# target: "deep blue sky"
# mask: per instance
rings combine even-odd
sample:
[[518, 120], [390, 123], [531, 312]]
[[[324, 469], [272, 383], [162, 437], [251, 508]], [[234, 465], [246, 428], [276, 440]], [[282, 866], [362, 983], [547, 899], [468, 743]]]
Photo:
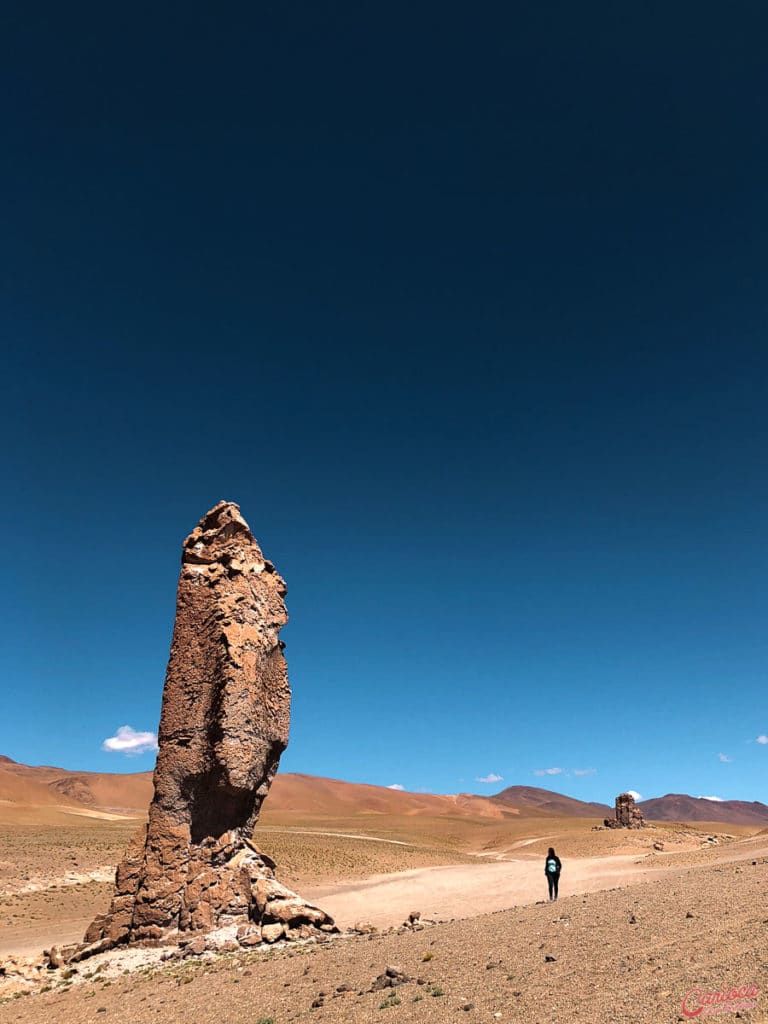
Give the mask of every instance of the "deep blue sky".
[[283, 768], [412, 789], [493, 792], [510, 783], [543, 784], [586, 799], [611, 799], [620, 789], [767, 800], [766, 683], [768, 264], [768, 15], [763, 4], [287, 4], [257, 4], [10, 7], [2, 15], [0, 290], [3, 580], [0, 602], [3, 688], [0, 751], [25, 762], [127, 772], [152, 766], [150, 753], [131, 759], [99, 749], [120, 725], [155, 730], [172, 623], [181, 539], [220, 497], [238, 501], [265, 551], [288, 581], [291, 622], [284, 632], [294, 696], [292, 739]]

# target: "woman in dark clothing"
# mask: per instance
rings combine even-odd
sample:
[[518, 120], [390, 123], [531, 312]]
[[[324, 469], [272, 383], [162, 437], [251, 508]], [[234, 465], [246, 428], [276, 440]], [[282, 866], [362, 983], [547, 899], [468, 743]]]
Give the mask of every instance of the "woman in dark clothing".
[[562, 865], [553, 848], [549, 848], [545, 864], [545, 874], [547, 878], [549, 891], [549, 900], [558, 899], [558, 887], [560, 874]]

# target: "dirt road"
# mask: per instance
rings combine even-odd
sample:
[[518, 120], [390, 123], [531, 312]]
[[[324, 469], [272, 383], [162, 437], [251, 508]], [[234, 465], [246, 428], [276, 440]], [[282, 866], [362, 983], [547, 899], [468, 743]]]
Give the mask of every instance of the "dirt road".
[[[332, 915], [341, 927], [351, 926], [358, 921], [367, 921], [379, 928], [401, 924], [411, 911], [418, 910], [426, 918], [445, 920], [475, 916], [547, 898], [547, 885], [542, 863], [537, 859], [431, 867], [378, 876], [361, 882], [305, 888], [304, 897], [320, 905]], [[560, 895], [565, 896], [620, 886], [665, 874], [666, 868], [638, 866], [636, 855], [607, 858], [585, 858], [566, 862], [560, 881]]]
[[[512, 861], [480, 861], [476, 864], [428, 867], [373, 877], [364, 881], [304, 888], [303, 895], [330, 913], [342, 928], [359, 921], [367, 921], [380, 928], [401, 924], [411, 911], [418, 910], [426, 919], [445, 920], [471, 917], [548, 899], [542, 858], [526, 858]], [[559, 889], [560, 897], [611, 889], [661, 877], [680, 867], [662, 854], [642, 861], [635, 854], [606, 857], [573, 858], [564, 862]], [[721, 850], [712, 850], [701, 864], [747, 860], [768, 855], [768, 839], [764, 836], [738, 843]]]

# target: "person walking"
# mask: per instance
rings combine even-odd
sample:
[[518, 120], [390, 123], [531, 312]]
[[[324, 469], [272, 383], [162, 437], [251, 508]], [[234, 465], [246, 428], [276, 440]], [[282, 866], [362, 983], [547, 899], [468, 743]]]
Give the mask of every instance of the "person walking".
[[557, 900], [559, 879], [562, 867], [561, 862], [554, 849], [550, 847], [545, 862], [545, 874], [547, 878], [550, 900]]

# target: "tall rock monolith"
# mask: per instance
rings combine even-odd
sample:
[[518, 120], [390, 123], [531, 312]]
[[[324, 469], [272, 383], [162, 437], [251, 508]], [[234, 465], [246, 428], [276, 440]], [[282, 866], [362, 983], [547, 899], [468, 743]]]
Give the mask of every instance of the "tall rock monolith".
[[336, 931], [332, 919], [281, 885], [274, 876], [274, 863], [253, 844], [252, 833], [289, 738], [290, 690], [279, 630], [287, 622], [284, 581], [264, 556], [236, 504], [222, 501], [209, 511], [183, 544], [174, 630], [163, 695], [153, 796], [146, 828], [137, 836], [117, 870], [114, 895], [109, 910], [90, 925], [76, 959], [123, 943], [177, 939], [184, 933], [220, 930], [231, 938], [236, 932], [247, 945]]

